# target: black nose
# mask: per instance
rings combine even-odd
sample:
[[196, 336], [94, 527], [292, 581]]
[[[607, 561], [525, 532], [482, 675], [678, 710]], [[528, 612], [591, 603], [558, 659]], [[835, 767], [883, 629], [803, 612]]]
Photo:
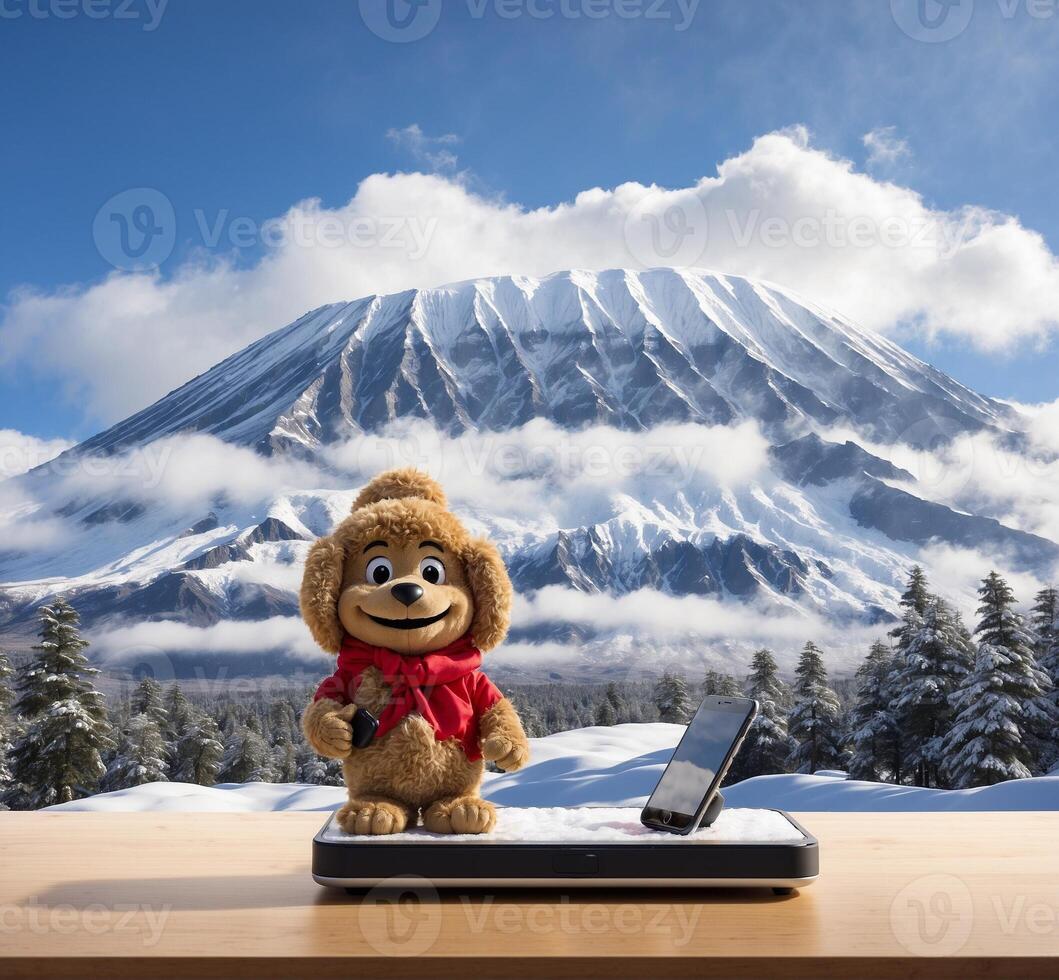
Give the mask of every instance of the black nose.
[[391, 593], [395, 598], [407, 607], [412, 605], [423, 595], [424, 591], [422, 587], [414, 583], [408, 582], [403, 582], [392, 586]]

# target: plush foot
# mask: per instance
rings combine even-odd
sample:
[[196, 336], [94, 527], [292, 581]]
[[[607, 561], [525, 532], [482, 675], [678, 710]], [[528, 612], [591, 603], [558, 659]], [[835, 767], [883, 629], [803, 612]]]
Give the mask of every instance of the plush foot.
[[492, 804], [473, 796], [465, 796], [435, 802], [425, 809], [423, 815], [423, 825], [429, 832], [449, 834], [473, 834], [488, 833], [494, 828], [496, 820], [495, 808]]
[[414, 819], [412, 811], [401, 803], [381, 797], [369, 797], [350, 800], [337, 812], [337, 821], [344, 831], [350, 834], [367, 835], [384, 835], [402, 833]]

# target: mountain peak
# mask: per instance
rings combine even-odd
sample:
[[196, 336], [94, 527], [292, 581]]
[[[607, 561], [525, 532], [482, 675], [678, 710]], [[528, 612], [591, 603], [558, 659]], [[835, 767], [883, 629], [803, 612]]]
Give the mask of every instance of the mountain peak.
[[667, 421], [725, 424], [753, 417], [775, 439], [796, 437], [813, 425], [848, 424], [871, 438], [921, 445], [962, 432], [1010, 424], [1011, 409], [963, 387], [887, 340], [768, 283], [700, 270], [662, 268], [647, 270], [567, 271], [540, 278], [501, 276], [365, 298], [320, 308], [244, 349], [148, 408], [81, 445], [76, 452], [110, 452], [179, 432], [203, 432], [268, 452], [309, 450], [408, 416], [430, 419], [443, 431], [505, 430], [541, 416], [571, 430], [595, 423], [642, 430]]

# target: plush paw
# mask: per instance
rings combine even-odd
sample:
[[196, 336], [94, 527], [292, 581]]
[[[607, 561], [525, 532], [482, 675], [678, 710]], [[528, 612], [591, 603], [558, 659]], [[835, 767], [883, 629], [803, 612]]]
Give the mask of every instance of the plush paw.
[[508, 772], [516, 771], [525, 765], [529, 757], [529, 746], [524, 742], [517, 742], [499, 734], [482, 740], [481, 748], [483, 757], [486, 761], [493, 762], [501, 769]]
[[340, 711], [327, 714], [319, 720], [313, 733], [317, 746], [321, 753], [331, 758], [344, 759], [352, 753], [352, 732], [351, 721], [356, 709], [356, 705], [349, 705]]
[[444, 803], [434, 803], [424, 814], [423, 822], [426, 829], [435, 833], [462, 834], [476, 834], [489, 833], [494, 828], [496, 820], [495, 809], [491, 803], [472, 797]]
[[337, 820], [342, 829], [349, 834], [366, 835], [385, 835], [403, 832], [407, 825], [407, 813], [398, 805], [386, 802], [350, 801], [338, 811]]

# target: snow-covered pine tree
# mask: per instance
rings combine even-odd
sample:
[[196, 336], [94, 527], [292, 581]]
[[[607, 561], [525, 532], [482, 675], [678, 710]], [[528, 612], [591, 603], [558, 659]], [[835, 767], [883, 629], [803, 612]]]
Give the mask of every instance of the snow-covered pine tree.
[[893, 656], [889, 647], [883, 641], [876, 641], [871, 647], [865, 661], [856, 671], [857, 687], [856, 700], [850, 711], [847, 722], [848, 731], [847, 740], [851, 750], [849, 772], [852, 779], [876, 781], [892, 779], [894, 775], [894, 756], [895, 724], [890, 709], [890, 678], [893, 667]]
[[711, 669], [706, 672], [702, 686], [702, 696], [742, 697], [739, 685], [732, 675]]
[[903, 610], [902, 622], [889, 633], [894, 638], [897, 651], [902, 652], [914, 636], [933, 597], [929, 591], [928, 584], [924, 570], [916, 564], [911, 570], [908, 582], [899, 603]]
[[912, 771], [916, 786], [944, 786], [942, 740], [952, 727], [954, 713], [950, 699], [973, 667], [975, 656], [974, 645], [957, 611], [941, 599], [932, 598], [923, 615], [919, 628], [910, 636], [904, 649], [895, 656], [891, 688], [895, 696], [890, 705], [890, 713], [902, 739], [904, 750], [904, 765]]
[[595, 716], [595, 725], [603, 727], [610, 727], [617, 724], [617, 715], [613, 703], [605, 697], [600, 702], [596, 709]]
[[15, 711], [25, 722], [10, 755], [12, 781], [4, 800], [13, 809], [36, 809], [94, 794], [105, 771], [100, 755], [112, 742], [103, 696], [93, 686], [92, 677], [99, 672], [90, 666], [82, 651], [89, 645], [80, 637], [77, 613], [62, 596], [40, 609], [41, 643], [33, 648], [34, 656], [20, 677]]
[[794, 688], [795, 705], [789, 717], [788, 730], [794, 744], [789, 763], [794, 772], [812, 773], [818, 770], [841, 768], [845, 761], [840, 732], [840, 705], [837, 695], [828, 685], [828, 679], [821, 650], [810, 640], [800, 655]]
[[974, 669], [952, 697], [956, 718], [943, 744], [944, 766], [952, 785], [959, 788], [987, 785], [1033, 775], [1035, 734], [1052, 725], [1053, 709], [1045, 693], [1050, 685], [1047, 676], [1037, 667], [1032, 649], [1033, 639], [1015, 608], [1015, 598], [1007, 582], [996, 572], [989, 573], [979, 590], [981, 619], [976, 630], [979, 643]]
[[603, 696], [595, 711], [595, 724], [600, 726], [609, 727], [628, 720], [628, 705], [615, 683], [608, 683]]
[[760, 649], [754, 654], [746, 695], [759, 703], [759, 710], [731, 767], [727, 782], [733, 783], [758, 775], [780, 773], [785, 771], [792, 747], [788, 733], [785, 707], [790, 697], [790, 692], [779, 676], [777, 664], [770, 650]]
[[[1049, 678], [1051, 689], [1048, 693], [1055, 715], [1059, 718], [1059, 590], [1049, 587], [1036, 594], [1033, 612], [1033, 622], [1037, 645], [1036, 649], [1038, 666]], [[1039, 762], [1041, 771], [1052, 772], [1059, 764], [1059, 722], [1057, 722], [1051, 737], [1042, 743]]]
[[661, 721], [666, 722], [686, 725], [689, 720], [692, 708], [685, 679], [681, 676], [666, 670], [656, 685], [654, 692], [654, 701], [659, 713]]
[[246, 724], [236, 727], [226, 740], [223, 756], [217, 778], [219, 782], [227, 783], [264, 782], [275, 782], [275, 776], [268, 744], [257, 729], [256, 716], [250, 716]]
[[1059, 590], [1049, 587], [1036, 594], [1033, 610], [1033, 625], [1036, 638], [1036, 648], [1039, 667], [1048, 674], [1053, 686], [1049, 694], [1053, 703], [1059, 705]]
[[166, 690], [163, 702], [166, 718], [165, 734], [168, 742], [173, 743], [177, 741], [192, 707], [191, 703], [177, 682], [172, 682]]
[[269, 705], [268, 719], [269, 739], [274, 780], [278, 782], [295, 782], [297, 778], [297, 763], [294, 734], [297, 726], [296, 716], [290, 702], [280, 698]]
[[298, 770], [297, 781], [306, 784], [340, 786], [343, 782], [342, 765], [340, 760], [325, 759], [319, 756], [309, 747], [308, 743], [303, 740], [297, 747]]
[[[933, 598], [929, 590], [925, 572], [918, 564], [912, 568], [907, 585], [900, 599], [900, 605], [903, 611], [900, 624], [889, 632], [894, 641], [894, 665], [895, 669], [902, 663], [904, 653], [912, 639], [922, 628], [924, 616]], [[902, 783], [905, 779], [907, 747], [900, 726], [895, 725], [890, 746], [892, 757], [890, 768], [892, 781]], [[887, 693], [887, 703], [895, 702], [902, 692], [895, 686], [896, 674], [892, 672]]]
[[109, 792], [125, 789], [150, 783], [168, 781], [169, 768], [164, 737], [156, 721], [149, 714], [134, 714], [119, 741], [118, 750], [102, 781], [102, 791]]
[[172, 779], [178, 763], [179, 742], [188, 725], [193, 706], [177, 683], [173, 682], [166, 688], [163, 699], [163, 704], [166, 715], [165, 722], [162, 732], [166, 747], [166, 756], [169, 767], [170, 778]]
[[221, 732], [215, 720], [206, 712], [190, 706], [185, 717], [184, 727], [176, 744], [172, 766], [172, 777], [174, 781], [210, 786], [216, 782], [224, 752]]
[[145, 675], [134, 690], [131, 696], [131, 715], [145, 714], [156, 724], [160, 732], [166, 732], [168, 727], [168, 717], [162, 687], [152, 676]]
[[11, 782], [12, 776], [9, 761], [9, 755], [12, 749], [15, 736], [12, 708], [14, 701], [14, 693], [10, 685], [13, 672], [9, 660], [4, 652], [0, 650], [0, 800]]

